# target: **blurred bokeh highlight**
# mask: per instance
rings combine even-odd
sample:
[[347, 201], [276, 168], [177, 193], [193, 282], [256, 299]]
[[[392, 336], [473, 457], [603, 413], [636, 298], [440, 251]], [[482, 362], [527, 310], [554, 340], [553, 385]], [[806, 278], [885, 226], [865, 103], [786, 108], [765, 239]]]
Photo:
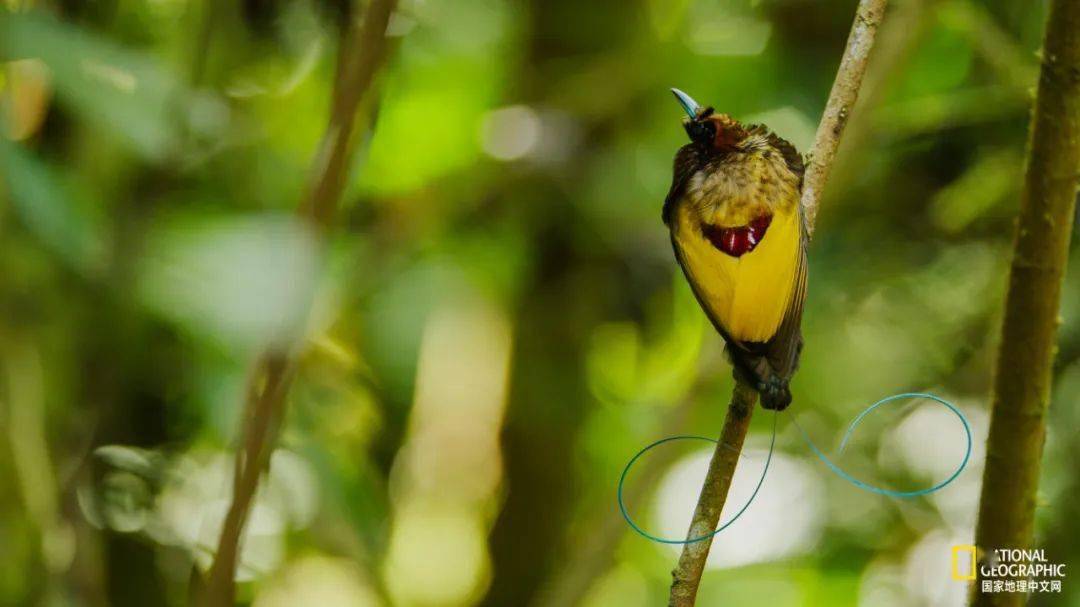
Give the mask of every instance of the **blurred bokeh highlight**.
[[[854, 15], [854, 0], [402, 1], [390, 22], [391, 56], [361, 114], [355, 163], [330, 234], [315, 234], [294, 214], [326, 123], [346, 0], [0, 0], [0, 606], [186, 606], [192, 580], [208, 567], [228, 504], [239, 411], [254, 358], [264, 348], [303, 343], [286, 425], [252, 512], [239, 568], [240, 599], [251, 606], [637, 606], [664, 604], [677, 549], [635, 536], [620, 518], [614, 491], [624, 464], [639, 448], [667, 434], [716, 434], [733, 383], [721, 346], [678, 272], [660, 216], [674, 152], [685, 140], [671, 85], [744, 121], [763, 122], [806, 151]], [[1030, 0], [896, 0], [886, 21], [824, 201], [811, 251], [805, 349], [790, 411], [820, 446], [832, 452], [849, 419], [878, 398], [904, 391], [930, 391], [959, 404], [977, 438], [971, 465], [952, 487], [926, 498], [896, 500], [860, 492], [821, 467], [783, 413], [770, 475], [752, 508], [715, 542], [699, 604], [794, 606], [960, 606], [967, 586], [950, 578], [950, 547], [971, 542], [980, 483], [990, 381], [1045, 5]], [[1051, 561], [1080, 559], [1080, 275], [1076, 249], [1067, 281], [1037, 531]], [[900, 489], [920, 488], [948, 476], [963, 456], [963, 430], [945, 408], [912, 401], [869, 418], [837, 462], [862, 480]], [[712, 448], [705, 442], [658, 447], [628, 478], [628, 507], [641, 525], [666, 538], [684, 535]], [[758, 412], [723, 519], [742, 506], [760, 475], [773, 424], [770, 413]], [[1035, 597], [1036, 605], [1080, 605], [1080, 585], [1066, 582], [1063, 595]]]

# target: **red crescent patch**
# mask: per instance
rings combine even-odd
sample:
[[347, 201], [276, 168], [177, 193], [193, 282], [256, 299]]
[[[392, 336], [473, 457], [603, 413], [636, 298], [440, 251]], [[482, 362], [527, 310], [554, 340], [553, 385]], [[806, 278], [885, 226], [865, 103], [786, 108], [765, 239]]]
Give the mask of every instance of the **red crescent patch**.
[[726, 254], [736, 258], [754, 250], [764, 237], [772, 219], [772, 215], [763, 215], [754, 219], [748, 225], [733, 227], [722, 227], [705, 224], [702, 225], [703, 234], [716, 248]]

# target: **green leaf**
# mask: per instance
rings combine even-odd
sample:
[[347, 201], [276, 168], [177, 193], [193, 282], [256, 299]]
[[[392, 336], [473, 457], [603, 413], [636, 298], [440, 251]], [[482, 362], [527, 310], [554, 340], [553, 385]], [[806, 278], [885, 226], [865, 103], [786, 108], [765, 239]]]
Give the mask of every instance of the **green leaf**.
[[98, 212], [99, 207], [81, 196], [78, 188], [70, 187], [62, 176], [52, 167], [38, 159], [21, 147], [0, 137], [0, 184], [4, 188], [16, 214], [29, 230], [69, 265], [84, 274], [96, 274], [104, 268], [107, 253], [104, 221]]
[[180, 87], [174, 78], [147, 57], [100, 38], [81, 29], [35, 13], [0, 13], [0, 60], [35, 58], [42, 60], [50, 69], [59, 102], [107, 135], [117, 135], [142, 156], [159, 161], [165, 158], [179, 139], [181, 122], [174, 116], [183, 108], [177, 100], [182, 98]]

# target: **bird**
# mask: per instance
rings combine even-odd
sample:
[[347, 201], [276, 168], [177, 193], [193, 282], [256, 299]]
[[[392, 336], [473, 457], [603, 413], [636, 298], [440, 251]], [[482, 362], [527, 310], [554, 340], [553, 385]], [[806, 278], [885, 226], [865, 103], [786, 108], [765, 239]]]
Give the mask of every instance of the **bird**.
[[709, 107], [702, 107], [683, 91], [671, 89], [688, 116], [682, 122], [690, 141], [675, 154], [672, 183], [663, 205], [662, 218], [670, 232], [675, 257], [703, 311], [724, 340], [737, 378], [756, 388], [764, 408], [779, 412], [791, 404], [790, 381], [798, 366], [802, 347], [801, 318], [807, 290], [807, 258], [808, 230], [800, 199], [805, 164], [795, 147], [762, 125], [745, 125]]

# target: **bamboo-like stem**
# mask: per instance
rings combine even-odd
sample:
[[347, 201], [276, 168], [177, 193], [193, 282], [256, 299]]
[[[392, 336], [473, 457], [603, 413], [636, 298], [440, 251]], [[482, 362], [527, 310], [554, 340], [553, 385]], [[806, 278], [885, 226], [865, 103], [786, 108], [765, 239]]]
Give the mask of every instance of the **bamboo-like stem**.
[[[1029, 548], [1033, 541], [1033, 527], [1042, 452], [1046, 433], [1046, 414], [1049, 403], [1061, 291], [1075, 215], [1080, 166], [1080, 3], [1076, 0], [1052, 0], [1048, 16], [1036, 99], [1029, 134], [1027, 166], [1022, 190], [999, 350], [993, 386], [991, 420], [975, 541], [984, 562], [998, 548]], [[1027, 600], [1023, 593], [981, 593], [981, 574], [972, 589], [972, 604], [978, 607], [1020, 606]]]
[[[618, 512], [612, 511], [608, 502], [604, 500], [585, 527], [591, 530], [589, 535], [574, 543], [568, 556], [562, 560], [557, 572], [538, 594], [537, 598], [531, 603], [532, 607], [558, 607], [581, 604], [598, 577], [608, 570], [615, 559], [618, 543], [626, 534], [628, 527]], [[624, 503], [637, 503], [653, 490], [662, 474], [676, 459], [678, 451], [674, 449], [664, 449], [642, 462], [640, 470], [636, 472], [624, 491]], [[691, 389], [691, 393], [665, 412], [659, 435], [666, 436], [678, 433], [693, 408], [695, 390]]]
[[[285, 403], [293, 372], [292, 354], [287, 348], [268, 351], [259, 357], [251, 377], [241, 420], [242, 446], [235, 459], [232, 501], [226, 515], [203, 597], [205, 607], [231, 607], [235, 602], [235, 574], [243, 531], [258, 487], [259, 478], [268, 464], [285, 412]], [[336, 74], [329, 124], [315, 158], [307, 192], [298, 210], [299, 216], [321, 232], [328, 229], [342, 192], [352, 155], [355, 119], [358, 107], [386, 56], [388, 45], [386, 29], [397, 0], [372, 0], [361, 23], [341, 41], [349, 47], [339, 54], [340, 65]]]
[[[887, 6], [887, 0], [860, 0], [842, 59], [825, 107], [808, 160], [800, 203], [806, 218], [808, 230], [812, 234], [821, 197], [846, 123], [856, 102], [877, 32]], [[715, 529], [720, 517], [749, 426], [752, 410], [757, 398], [755, 390], [737, 377], [732, 398], [721, 433], [721, 438], [713, 455], [687, 536], [688, 540], [709, 534]], [[711, 538], [684, 545], [678, 564], [672, 571], [673, 580], [669, 597], [669, 607], [692, 607], [695, 603], [700, 581], [712, 542]]]

